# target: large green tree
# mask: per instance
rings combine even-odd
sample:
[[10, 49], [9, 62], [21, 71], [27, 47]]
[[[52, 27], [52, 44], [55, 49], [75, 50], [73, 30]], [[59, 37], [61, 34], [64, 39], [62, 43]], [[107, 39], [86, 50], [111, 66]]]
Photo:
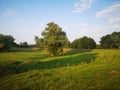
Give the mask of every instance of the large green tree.
[[74, 40], [71, 45], [73, 47], [71, 48], [82, 49], [92, 49], [96, 48], [96, 43], [92, 38], [85, 36], [84, 37]]
[[50, 55], [52, 56], [56, 56], [62, 53], [63, 53], [63, 48], [65, 44], [68, 40], [65, 32], [61, 30], [63, 29], [60, 27], [58, 27], [60, 26], [54, 23], [55, 22], [50, 22], [51, 23], [48, 23], [46, 28], [44, 29], [46, 30], [42, 32], [42, 36], [44, 37], [44, 44], [46, 45]]
[[111, 35], [108, 34], [108, 35], [102, 37], [100, 43], [102, 48], [113, 48], [114, 46], [113, 39], [112, 41]]
[[120, 32], [113, 32], [112, 34], [108, 34], [104, 36], [101, 37], [101, 39], [100, 43], [102, 48], [120, 48]]
[[0, 51], [8, 51], [13, 45], [14, 47], [14, 42], [15, 38], [14, 40], [13, 36], [9, 35], [6, 35], [0, 34]]

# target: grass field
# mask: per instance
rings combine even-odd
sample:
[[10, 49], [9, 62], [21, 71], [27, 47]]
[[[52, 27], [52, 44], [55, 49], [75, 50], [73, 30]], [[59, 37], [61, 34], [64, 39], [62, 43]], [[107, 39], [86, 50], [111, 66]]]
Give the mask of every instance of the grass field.
[[26, 48], [28, 49], [21, 49], [15, 48], [10, 52], [0, 53], [0, 90], [120, 90], [120, 50], [94, 49], [96, 50], [77, 50], [65, 49], [65, 52], [63, 56], [53, 57], [49, 57], [48, 53], [45, 51], [35, 48], [37, 49]]

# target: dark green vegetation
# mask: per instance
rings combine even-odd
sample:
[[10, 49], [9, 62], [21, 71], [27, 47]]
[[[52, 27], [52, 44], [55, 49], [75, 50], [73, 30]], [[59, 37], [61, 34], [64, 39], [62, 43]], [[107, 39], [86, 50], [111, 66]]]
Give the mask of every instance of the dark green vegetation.
[[36, 43], [36, 47], [43, 48], [45, 47], [44, 40], [43, 38], [40, 38], [37, 36], [36, 35], [34, 39]]
[[46, 30], [42, 32], [42, 36], [44, 37], [44, 44], [46, 45], [50, 55], [52, 56], [56, 56], [63, 53], [63, 47], [68, 40], [65, 32], [61, 30], [63, 29], [60, 27], [58, 27], [60, 26], [54, 23], [55, 22], [50, 22], [51, 23], [48, 23], [46, 28], [44, 29]]
[[120, 88], [120, 50], [77, 50], [65, 49], [64, 52], [64, 56], [53, 57], [49, 57], [48, 53], [45, 51], [36, 48], [30, 49], [32, 48], [19, 49], [21, 48], [14, 48], [13, 51], [15, 52], [1, 53], [0, 54], [0, 90], [119, 90]]
[[96, 48], [96, 43], [92, 38], [84, 36], [84, 37], [77, 39], [76, 39], [71, 43], [71, 47], [77, 49], [92, 49]]
[[102, 48], [120, 48], [120, 32], [113, 32], [112, 34], [108, 34], [102, 37], [100, 43]]
[[0, 34], [0, 52], [7, 51], [14, 45], [14, 40], [13, 36], [9, 35], [6, 35]]
[[37, 36], [35, 36], [34, 40], [35, 38], [36, 45], [32, 44], [34, 45], [28, 45], [28, 43], [26, 42], [22, 42], [19, 44], [15, 43], [14, 40], [16, 40], [12, 37], [14, 36], [8, 35], [6, 35], [0, 34], [0, 52], [4, 52], [9, 51], [11, 47], [20, 47], [24, 48], [31, 47], [38, 47], [44, 49], [48, 48], [47, 49], [48, 51], [50, 56], [58, 56], [63, 54], [63, 48], [71, 48], [69, 47], [76, 49], [96, 49], [94, 48], [101, 49], [99, 48], [105, 49], [109, 48], [111, 49], [120, 48], [120, 32], [113, 32], [112, 34], [108, 34], [104, 36], [102, 36], [100, 41], [100, 45], [96, 45], [96, 42], [90, 37], [85, 36], [81, 38], [77, 39], [76, 39], [72, 42], [70, 44], [70, 42], [67, 37], [66, 33], [63, 31], [61, 30], [63, 29], [53, 22], [49, 22], [51, 23], [48, 23], [46, 28], [45, 29], [41, 34], [43, 37], [44, 38], [40, 38]]
[[25, 48], [29, 47], [27, 42], [20, 42], [20, 45], [18, 46]]

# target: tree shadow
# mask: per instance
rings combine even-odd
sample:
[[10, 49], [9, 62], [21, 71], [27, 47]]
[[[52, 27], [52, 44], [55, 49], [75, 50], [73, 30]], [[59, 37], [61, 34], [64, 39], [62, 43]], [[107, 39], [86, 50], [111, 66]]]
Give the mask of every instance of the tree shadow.
[[12, 74], [15, 74], [19, 71], [17, 69], [18, 67], [22, 62], [14, 60], [12, 61], [11, 61], [2, 62], [6, 64], [0, 65], [0, 77], [5, 76]]
[[60, 57], [55, 57], [52, 59], [48, 61], [42, 61], [34, 60], [30, 60], [26, 62], [15, 61], [6, 65], [7, 66], [0, 67], [0, 76], [6, 76], [12, 74], [17, 74], [29, 71], [29, 70], [33, 70], [37, 69], [42, 70], [47, 69], [51, 69], [64, 67], [68, 66], [66, 67], [70, 66], [84, 64], [84, 63], [86, 64], [90, 64], [88, 63], [94, 62], [94, 61], [96, 57], [97, 53], [77, 53], [79, 54], [67, 55]]
[[94, 62], [94, 61], [96, 57], [97, 53], [90, 53], [86, 54], [77, 54], [69, 56], [65, 56], [65, 57], [58, 58], [48, 61], [41, 62], [39, 61], [32, 61], [28, 63], [23, 63], [25, 64], [21, 65], [21, 70], [20, 71], [21, 73], [24, 72], [31, 70], [38, 69], [42, 70], [47, 69], [61, 68], [62, 67], [71, 66], [83, 64], [85, 63], [86, 64], [90, 64], [88, 63]]
[[91, 52], [91, 49], [75, 49], [71, 50], [65, 53], [65, 55], [72, 55], [80, 53]]

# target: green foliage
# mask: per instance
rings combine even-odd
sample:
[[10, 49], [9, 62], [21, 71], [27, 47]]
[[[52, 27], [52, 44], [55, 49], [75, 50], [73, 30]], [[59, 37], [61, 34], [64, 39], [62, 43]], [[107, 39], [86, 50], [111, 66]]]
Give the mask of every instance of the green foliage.
[[101, 47], [104, 48], [113, 48], [114, 46], [113, 40], [111, 39], [111, 35], [105, 35], [107, 36], [103, 36], [101, 39], [100, 44], [101, 42]]
[[94, 49], [96, 47], [96, 43], [95, 42], [92, 38], [89, 38], [85, 36], [84, 37], [74, 40], [71, 45], [73, 47], [71, 48], [82, 49]]
[[10, 35], [6, 35], [0, 34], [0, 52], [3, 51], [8, 51], [14, 44], [14, 38]]
[[76, 39], [71, 43], [71, 47], [77, 49], [80, 43], [80, 39]]
[[36, 45], [37, 47], [44, 48], [45, 47], [44, 43], [44, 39], [42, 38], [37, 37], [39, 36], [35, 36], [34, 41], [35, 39]]
[[111, 37], [113, 41], [113, 42], [115, 45], [115, 47], [120, 48], [120, 32], [113, 32], [111, 35]]
[[120, 46], [120, 32], [113, 32], [112, 34], [108, 34], [102, 37], [100, 43], [102, 48], [119, 48]]
[[[29, 51], [30, 48], [27, 48], [26, 47], [25, 51], [19, 52], [0, 53], [0, 90], [119, 90], [120, 88], [120, 60], [120, 51], [118, 50], [102, 50], [104, 49], [98, 50], [94, 50], [90, 51], [86, 50], [72, 50], [68, 52], [65, 56], [51, 57], [46, 57], [47, 52], [43, 51], [37, 51], [33, 49], [33, 50]], [[28, 49], [29, 52], [25, 52]]]
[[20, 42], [20, 47], [26, 48], [29, 47], [27, 42]]
[[96, 49], [102, 49], [101, 45], [97, 44], [96, 47]]
[[44, 42], [47, 47], [48, 50], [50, 55], [52, 56], [56, 56], [62, 53], [63, 53], [63, 48], [65, 44], [68, 40], [65, 32], [61, 30], [63, 29], [62, 28], [58, 26], [58, 25], [53, 22], [51, 22], [46, 25], [49, 27], [46, 27], [45, 31], [42, 32], [42, 36], [44, 37]]

